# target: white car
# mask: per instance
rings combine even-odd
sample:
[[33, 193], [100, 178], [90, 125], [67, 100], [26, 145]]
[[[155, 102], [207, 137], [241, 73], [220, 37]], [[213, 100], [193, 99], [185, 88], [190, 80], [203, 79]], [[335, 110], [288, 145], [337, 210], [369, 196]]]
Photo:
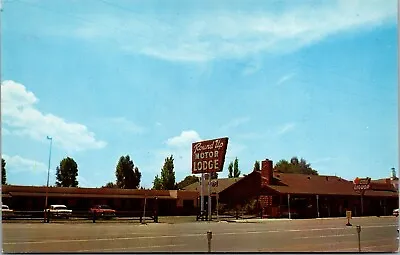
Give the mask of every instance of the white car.
[[8, 206], [3, 204], [2, 207], [2, 218], [6, 219], [11, 217], [13, 214], [13, 210], [9, 209], [9, 207]]
[[51, 205], [46, 211], [49, 215], [50, 217], [57, 218], [64, 218], [68, 219], [72, 214], [72, 210], [68, 209], [65, 205]]
[[394, 209], [393, 211], [393, 215], [397, 217], [399, 216], [399, 209]]

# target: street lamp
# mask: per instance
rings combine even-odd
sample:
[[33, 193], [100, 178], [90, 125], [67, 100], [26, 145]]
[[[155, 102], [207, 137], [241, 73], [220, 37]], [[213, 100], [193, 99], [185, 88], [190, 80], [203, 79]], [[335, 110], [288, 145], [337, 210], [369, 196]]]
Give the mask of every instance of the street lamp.
[[46, 215], [47, 217], [46, 213], [48, 205], [48, 193], [49, 181], [50, 165], [51, 159], [52, 143], [52, 137], [48, 136], [47, 135], [47, 139], [50, 140], [49, 158], [48, 165], [47, 180], [46, 189], [45, 206], [45, 219], [47, 218]]

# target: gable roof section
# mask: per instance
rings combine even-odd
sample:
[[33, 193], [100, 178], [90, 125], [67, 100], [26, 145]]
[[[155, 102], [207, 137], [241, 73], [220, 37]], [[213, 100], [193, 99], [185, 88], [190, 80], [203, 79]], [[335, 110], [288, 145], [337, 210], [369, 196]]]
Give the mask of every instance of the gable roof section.
[[274, 173], [274, 182], [271, 186], [270, 184], [269, 187], [280, 193], [289, 194], [305, 194], [336, 195], [354, 195], [356, 194], [353, 188], [353, 183], [339, 177], [331, 176], [307, 175], [302, 174], [282, 173]]

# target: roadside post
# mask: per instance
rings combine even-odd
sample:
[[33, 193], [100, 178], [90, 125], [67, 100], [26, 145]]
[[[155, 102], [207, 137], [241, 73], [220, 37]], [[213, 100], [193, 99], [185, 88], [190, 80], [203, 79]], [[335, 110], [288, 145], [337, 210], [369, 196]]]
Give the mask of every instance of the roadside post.
[[352, 223], [351, 225], [350, 220], [352, 216], [352, 212], [350, 211], [346, 211], [346, 215], [347, 221], [346, 226], [352, 226]]
[[208, 247], [208, 253], [211, 253], [211, 246], [212, 232], [210, 231], [207, 232]]
[[358, 247], [360, 253], [361, 251], [361, 242], [360, 238], [361, 226], [357, 225], [356, 230], [357, 228], [358, 240]]

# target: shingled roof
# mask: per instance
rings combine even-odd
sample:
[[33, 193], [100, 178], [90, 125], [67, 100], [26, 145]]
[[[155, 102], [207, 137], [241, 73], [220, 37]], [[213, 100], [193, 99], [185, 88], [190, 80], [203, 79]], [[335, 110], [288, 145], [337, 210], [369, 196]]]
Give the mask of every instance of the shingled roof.
[[289, 194], [309, 194], [332, 195], [354, 195], [356, 194], [353, 188], [353, 183], [339, 177], [333, 176], [305, 175], [303, 174], [281, 173], [274, 173], [275, 184], [267, 186], [270, 188], [280, 193]]

